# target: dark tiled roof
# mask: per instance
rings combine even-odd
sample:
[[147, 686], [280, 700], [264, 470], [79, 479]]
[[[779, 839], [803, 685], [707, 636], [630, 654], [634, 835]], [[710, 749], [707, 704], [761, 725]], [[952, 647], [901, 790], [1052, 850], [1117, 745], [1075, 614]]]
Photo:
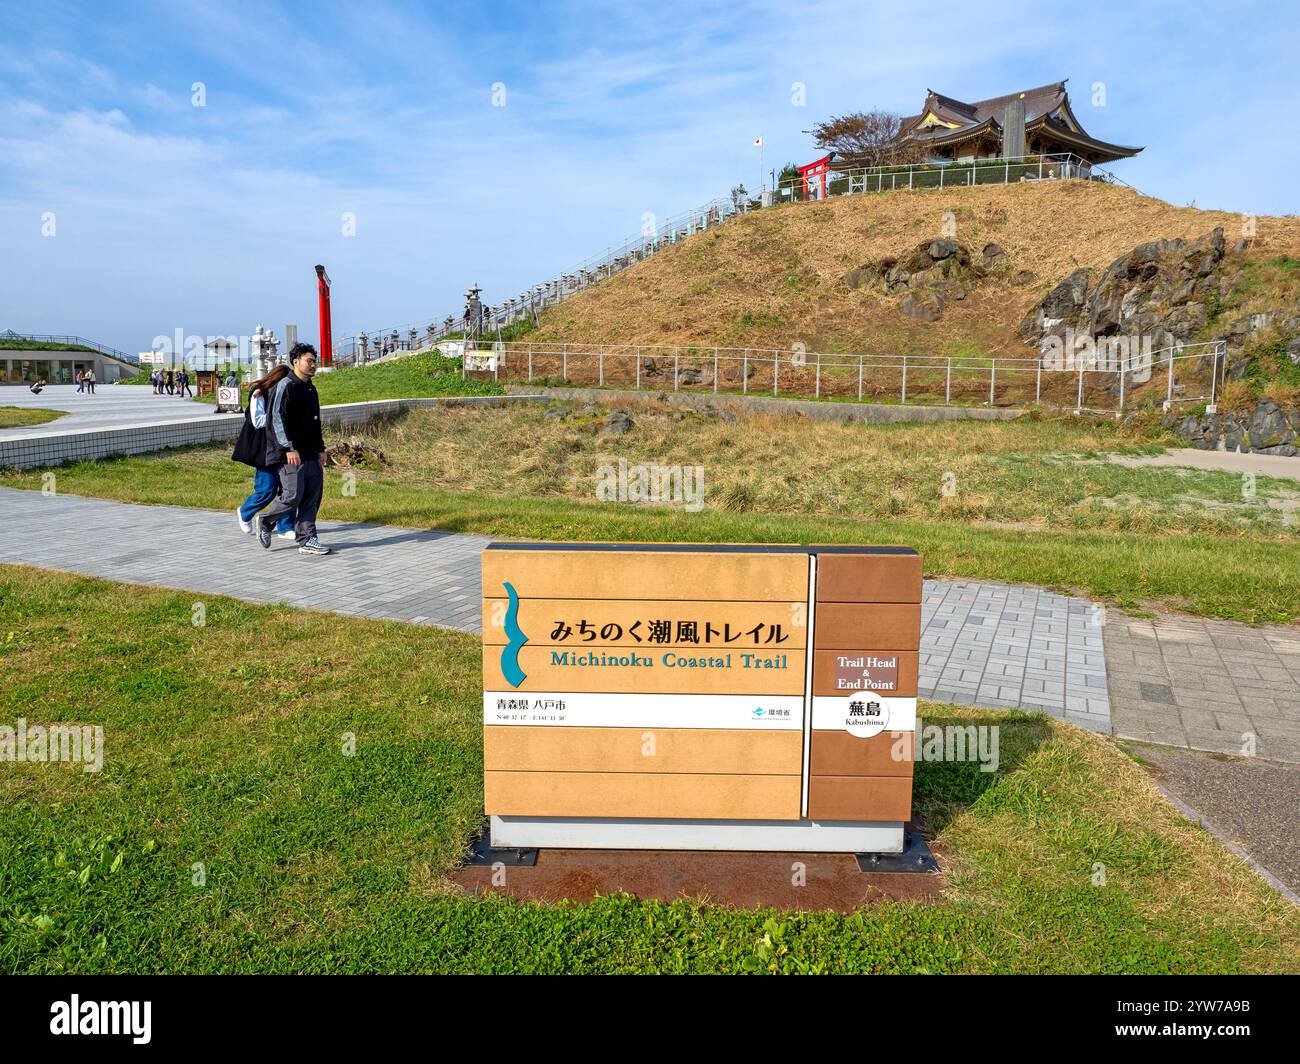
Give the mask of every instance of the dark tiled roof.
[[928, 130], [915, 132], [916, 139], [934, 143], [947, 141], [958, 142], [985, 130], [994, 130], [1000, 135], [1007, 105], [1017, 99], [1024, 99], [1026, 128], [1045, 128], [1081, 146], [1118, 156], [1131, 156], [1143, 150], [1097, 140], [1082, 130], [1069, 104], [1065, 80], [974, 102], [966, 102], [929, 90], [921, 113], [903, 119], [901, 129], [902, 134], [910, 133], [927, 113], [932, 112], [944, 121], [954, 123], [957, 128], [934, 127]]

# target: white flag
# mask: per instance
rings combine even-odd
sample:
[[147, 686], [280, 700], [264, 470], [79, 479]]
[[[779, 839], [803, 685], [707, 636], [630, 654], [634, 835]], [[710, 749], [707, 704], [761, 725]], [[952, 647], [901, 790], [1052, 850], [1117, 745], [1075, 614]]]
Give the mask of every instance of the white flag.
[[762, 146], [763, 140], [761, 136], [756, 138], [754, 142], [754, 146]]

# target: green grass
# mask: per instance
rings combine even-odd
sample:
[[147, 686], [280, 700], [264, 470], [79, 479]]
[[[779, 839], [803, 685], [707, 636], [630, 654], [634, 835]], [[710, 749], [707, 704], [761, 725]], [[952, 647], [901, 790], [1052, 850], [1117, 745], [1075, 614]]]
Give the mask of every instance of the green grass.
[[100, 353], [95, 349], [84, 345], [46, 341], [37, 341], [20, 338], [8, 338], [0, 337], [0, 350], [41, 351], [60, 351], [83, 352], [95, 354]]
[[[425, 971], [456, 972], [1177, 972], [1296, 971], [1300, 966], [1300, 914], [1158, 796], [1148, 778], [1110, 741], [1034, 715], [951, 712], [964, 722], [1001, 723], [1001, 766], [991, 775], [970, 764], [918, 763], [914, 805], [938, 832], [950, 875], [948, 891], [932, 904], [884, 902], [854, 913], [734, 911], [686, 900], [664, 905], [623, 896], [552, 906], [466, 896], [446, 880], [481, 819], [480, 647], [474, 637], [417, 626], [363, 621], [152, 589], [0, 566], [0, 720], [102, 724], [106, 758], [99, 774], [69, 765], [0, 764], [0, 972]], [[192, 625], [194, 601], [206, 604], [206, 624]], [[341, 751], [347, 734], [356, 736], [353, 756]], [[1106, 885], [1094, 885], [1098, 864], [1106, 866]]]
[[[491, 380], [471, 377], [462, 380], [460, 360], [448, 359], [434, 351], [373, 365], [346, 368], [317, 373], [314, 380], [322, 405], [326, 405], [387, 399], [466, 395], [502, 395], [505, 390]], [[205, 396], [202, 400], [215, 403], [215, 396]], [[245, 400], [248, 389], [244, 388]]]
[[[1074, 591], [1126, 608], [1162, 607], [1256, 623], [1294, 621], [1300, 614], [1300, 548], [1273, 503], [1297, 496], [1294, 483], [1259, 477], [1254, 497], [1242, 498], [1241, 479], [1228, 473], [1125, 467], [1103, 460], [1107, 452], [1142, 453], [1153, 448], [1144, 437], [1122, 434], [1113, 424], [1035, 420], [882, 426], [825, 424], [786, 416], [737, 421], [646, 405], [631, 407], [636, 425], [626, 436], [603, 435], [603, 407], [561, 421], [538, 404], [507, 410], [422, 411], [361, 434], [385, 452], [389, 464], [354, 470], [356, 493], [345, 497], [338, 473], [328, 473], [324, 518], [529, 538], [653, 541], [904, 543], [923, 552], [927, 575], [1023, 582]], [[146, 503], [232, 509], [248, 494], [248, 474], [221, 446], [61, 467], [56, 474], [58, 491]], [[705, 466], [705, 508], [701, 511], [595, 502], [596, 471], [620, 459]], [[0, 485], [42, 487], [42, 470], [0, 472]], [[943, 494], [944, 477], [951, 472], [954, 494]]]
[[8, 406], [0, 406], [0, 428], [9, 428], [44, 424], [65, 416], [66, 412], [52, 409]]

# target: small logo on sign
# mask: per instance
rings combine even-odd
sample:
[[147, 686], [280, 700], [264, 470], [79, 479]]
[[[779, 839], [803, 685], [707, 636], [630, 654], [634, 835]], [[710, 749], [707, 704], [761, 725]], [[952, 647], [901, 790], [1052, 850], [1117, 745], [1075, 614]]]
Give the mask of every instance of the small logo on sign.
[[517, 593], [511, 583], [507, 582], [503, 584], [508, 596], [508, 606], [504, 620], [504, 627], [510, 642], [503, 648], [501, 659], [502, 674], [512, 687], [518, 688], [527, 677], [518, 662], [519, 650], [529, 641], [518, 625], [518, 615], [519, 603]]

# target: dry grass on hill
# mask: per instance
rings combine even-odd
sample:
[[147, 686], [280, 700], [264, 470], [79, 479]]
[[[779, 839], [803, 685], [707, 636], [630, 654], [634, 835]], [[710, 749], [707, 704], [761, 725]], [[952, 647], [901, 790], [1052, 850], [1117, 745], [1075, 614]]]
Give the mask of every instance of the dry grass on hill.
[[[785, 348], [798, 340], [812, 350], [876, 353], [1026, 353], [1015, 329], [1028, 309], [1060, 279], [1079, 266], [1102, 268], [1143, 241], [1175, 237], [1194, 238], [1223, 225], [1230, 245], [1241, 234], [1242, 215], [1174, 206], [1121, 187], [1077, 181], [861, 195], [767, 209], [695, 236], [547, 312], [532, 340], [656, 343], [698, 342]], [[864, 288], [854, 291], [841, 279], [850, 269], [938, 237], [947, 211], [956, 216], [956, 240], [977, 251], [990, 242], [999, 244], [1010, 256], [1013, 271], [1032, 270], [1034, 281], [1016, 286], [1008, 280], [989, 280], [964, 301], [950, 304], [940, 321], [928, 324], [902, 315], [895, 298]], [[1300, 254], [1300, 217], [1260, 217], [1252, 258]]]

